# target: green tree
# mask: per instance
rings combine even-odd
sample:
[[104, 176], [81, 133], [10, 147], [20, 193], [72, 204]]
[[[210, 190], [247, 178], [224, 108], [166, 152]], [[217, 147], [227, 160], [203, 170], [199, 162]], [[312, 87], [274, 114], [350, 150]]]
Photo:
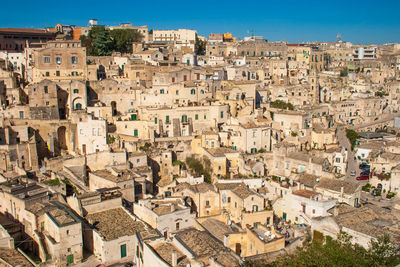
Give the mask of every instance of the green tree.
[[207, 41], [199, 39], [196, 35], [195, 47], [195, 51], [197, 55], [204, 55], [206, 51], [206, 47]]
[[340, 231], [336, 239], [327, 236], [323, 241], [314, 239], [313, 241], [306, 243], [293, 254], [280, 257], [274, 263], [259, 265], [246, 263], [246, 266], [305, 266], [309, 267], [330, 266], [350, 266], [372, 266], [395, 266], [400, 263], [398, 256], [398, 247], [391, 243], [388, 236], [379, 237], [377, 241], [372, 241], [369, 250], [366, 249], [356, 244], [352, 244], [350, 235]]
[[286, 102], [279, 100], [275, 100], [277, 101], [271, 102], [270, 106], [273, 108], [283, 109], [294, 110], [294, 106], [290, 102], [286, 103]]
[[349, 129], [346, 129], [346, 135], [349, 140], [351, 144], [351, 149], [353, 150], [356, 143], [356, 141], [359, 137], [358, 133], [353, 130]]
[[389, 235], [385, 234], [385, 235], [378, 237], [376, 241], [375, 240], [371, 240], [369, 252], [371, 258], [375, 263], [378, 267], [378, 265], [385, 266], [395, 266], [400, 263], [399, 258], [399, 245], [394, 245], [396, 244], [391, 243]]
[[143, 37], [141, 33], [136, 30], [130, 29], [116, 29], [110, 31], [110, 35], [112, 40], [114, 44], [113, 51], [124, 53], [132, 52], [132, 43], [142, 41]]
[[109, 31], [101, 31], [97, 36], [93, 45], [93, 51], [95, 55], [100, 56], [108, 56], [112, 54], [113, 48], [114, 46], [113, 41], [111, 38]]
[[211, 164], [210, 160], [206, 157], [205, 158], [204, 156], [202, 161], [193, 157], [190, 157], [186, 158], [186, 165], [197, 175], [203, 175], [204, 177], [204, 181], [207, 183], [211, 183]]

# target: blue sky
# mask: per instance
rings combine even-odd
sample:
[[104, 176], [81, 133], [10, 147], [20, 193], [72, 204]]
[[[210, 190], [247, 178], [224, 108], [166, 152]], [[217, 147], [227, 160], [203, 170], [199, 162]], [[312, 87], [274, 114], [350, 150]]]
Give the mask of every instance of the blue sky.
[[100, 24], [111, 25], [116, 25], [122, 22], [130, 22], [136, 25], [148, 25], [150, 29], [188, 28], [197, 30], [200, 35], [207, 36], [211, 32], [217, 33], [232, 32], [234, 36], [243, 37], [250, 34], [246, 32], [251, 30], [269, 40], [274, 41], [284, 40], [290, 42], [325, 41], [335, 41], [337, 33], [341, 33], [343, 40], [350, 41], [354, 43], [379, 43], [400, 42], [400, 0], [362, 1], [341, 0], [331, 1], [302, 1], [298, 0], [270, 1], [205, 0], [201, 1], [160, 1], [156, 0], [148, 1], [77, 1], [21, 0], [16, 2], [8, 1], [1, 3], [0, 27], [13, 27], [36, 28], [53, 26], [57, 23], [86, 26], [90, 18], [97, 18]]

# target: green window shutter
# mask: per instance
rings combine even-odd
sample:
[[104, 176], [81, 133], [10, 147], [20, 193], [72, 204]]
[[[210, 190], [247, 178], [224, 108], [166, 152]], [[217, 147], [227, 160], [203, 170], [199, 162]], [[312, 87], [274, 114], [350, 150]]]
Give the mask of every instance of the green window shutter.
[[154, 120], [155, 125], [156, 123], [157, 125], [158, 120], [156, 117]]
[[198, 120], [199, 117], [198, 114], [195, 114], [195, 120]]
[[74, 257], [71, 253], [71, 255], [68, 255], [67, 258], [67, 265], [70, 265], [74, 263]]
[[124, 244], [120, 246], [121, 258], [123, 258], [127, 256], [126, 244]]
[[169, 115], [167, 115], [166, 118], [166, 123], [169, 123]]
[[137, 137], [138, 135], [138, 130], [136, 129], [134, 129], [134, 136]]
[[224, 116], [224, 115], [223, 111], [221, 111], [220, 116], [222, 119]]

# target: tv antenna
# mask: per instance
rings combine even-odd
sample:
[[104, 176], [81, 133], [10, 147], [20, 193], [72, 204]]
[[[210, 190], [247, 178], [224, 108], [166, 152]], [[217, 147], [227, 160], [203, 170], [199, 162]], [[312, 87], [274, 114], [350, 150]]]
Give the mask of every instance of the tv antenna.
[[252, 35], [251, 36], [253, 39], [255, 35], [255, 31], [253, 30], [247, 30], [247, 33]]
[[341, 35], [339, 32], [336, 36], [337, 38], [337, 42], [340, 42], [341, 40]]

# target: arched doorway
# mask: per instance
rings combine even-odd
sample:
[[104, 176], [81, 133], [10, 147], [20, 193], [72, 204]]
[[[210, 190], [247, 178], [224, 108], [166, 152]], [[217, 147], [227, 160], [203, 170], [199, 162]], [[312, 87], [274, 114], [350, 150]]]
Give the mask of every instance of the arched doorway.
[[116, 116], [117, 114], [117, 105], [115, 101], [112, 101], [111, 104], [112, 112], [112, 116]]
[[58, 144], [60, 149], [67, 150], [66, 137], [66, 127], [64, 126], [62, 126], [58, 128], [57, 132], [57, 136]]

